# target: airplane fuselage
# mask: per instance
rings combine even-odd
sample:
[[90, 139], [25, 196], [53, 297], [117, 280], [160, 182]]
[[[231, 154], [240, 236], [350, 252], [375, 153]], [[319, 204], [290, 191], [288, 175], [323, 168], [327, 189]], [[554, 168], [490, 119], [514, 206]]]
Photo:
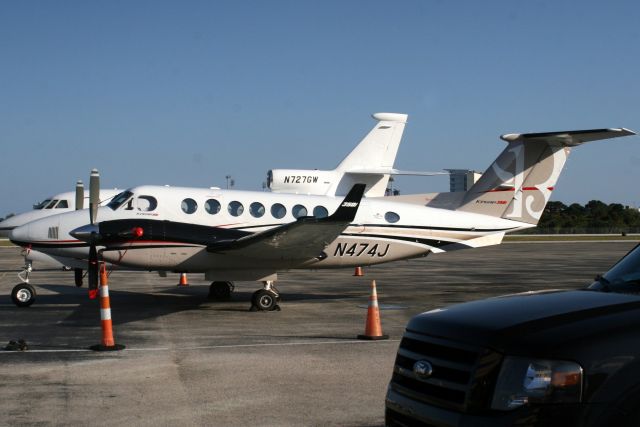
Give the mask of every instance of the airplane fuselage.
[[[427, 255], [431, 252], [439, 252], [500, 243], [505, 232], [531, 226], [520, 222], [478, 214], [454, 211], [395, 201], [393, 197], [362, 199], [354, 221], [334, 240], [315, 256], [304, 261], [257, 256], [248, 259], [246, 255], [236, 256], [232, 250], [218, 252], [206, 250], [212, 244], [221, 240], [249, 235], [293, 222], [299, 217], [307, 216], [324, 217], [334, 212], [342, 201], [341, 197], [230, 190], [151, 186], [140, 186], [116, 196], [111, 204], [98, 209], [98, 223], [121, 219], [130, 228], [143, 227], [145, 231], [142, 237], [124, 236], [116, 245], [112, 243], [101, 255], [105, 261], [126, 267], [185, 272], [205, 272], [222, 280], [259, 279], [269, 272], [299, 268], [334, 268], [370, 265]], [[87, 211], [78, 211], [34, 221], [11, 236], [16, 243], [30, 242], [32, 249], [44, 252], [53, 256], [86, 259], [89, 245], [72, 237], [69, 232], [90, 222]]]

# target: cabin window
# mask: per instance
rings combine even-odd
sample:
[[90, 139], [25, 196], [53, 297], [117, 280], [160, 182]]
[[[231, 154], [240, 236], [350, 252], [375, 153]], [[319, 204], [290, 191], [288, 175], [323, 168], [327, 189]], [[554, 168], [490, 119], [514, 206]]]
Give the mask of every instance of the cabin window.
[[265, 213], [265, 209], [264, 205], [258, 202], [252, 202], [250, 206], [250, 213], [253, 217], [258, 218], [262, 217]]
[[46, 209], [51, 209], [57, 204], [58, 200], [59, 199], [55, 199], [51, 201], [45, 208]]
[[214, 215], [218, 213], [221, 209], [221, 205], [217, 200], [213, 199], [210, 199], [205, 202], [205, 209], [209, 214]]
[[390, 223], [395, 223], [399, 221], [400, 220], [400, 216], [396, 213], [390, 211], [385, 213], [385, 220]]
[[240, 202], [236, 201], [233, 201], [229, 203], [228, 208], [227, 206], [228, 211], [231, 215], [236, 217], [241, 215], [242, 214], [244, 210], [244, 206]]
[[324, 218], [328, 216], [328, 212], [326, 208], [322, 206], [316, 206], [313, 211], [313, 216], [316, 218]]
[[152, 196], [148, 196], [142, 195], [137, 198], [137, 209], [140, 211], [144, 211], [148, 212], [153, 211], [157, 208], [157, 200]]
[[66, 200], [60, 200], [58, 204], [57, 204], [55, 208], [58, 209], [65, 209], [69, 208], [68, 201]]
[[271, 213], [274, 218], [279, 219], [283, 218], [285, 216], [287, 212], [286, 208], [282, 204], [278, 203], [272, 205], [271, 209]]
[[193, 214], [197, 209], [197, 205], [196, 201], [190, 198], [187, 198], [182, 201], [181, 205], [182, 211], [188, 214]]
[[307, 216], [307, 208], [302, 205], [295, 205], [292, 209], [292, 215], [296, 218]]

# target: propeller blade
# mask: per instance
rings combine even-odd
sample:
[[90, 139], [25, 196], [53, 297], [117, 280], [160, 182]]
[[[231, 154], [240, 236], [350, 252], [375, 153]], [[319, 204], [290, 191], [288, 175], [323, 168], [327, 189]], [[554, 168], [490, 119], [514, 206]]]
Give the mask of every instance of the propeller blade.
[[75, 202], [76, 210], [80, 210], [84, 209], [84, 190], [83, 181], [79, 180], [76, 185], [76, 191], [75, 198], [76, 196]]
[[88, 271], [88, 275], [89, 289], [90, 295], [96, 291], [98, 287], [98, 277], [99, 271], [98, 258], [97, 251], [95, 243], [92, 242], [90, 246], [89, 256]]
[[89, 186], [90, 194], [90, 216], [91, 224], [95, 224], [97, 216], [97, 211], [100, 201], [100, 186], [99, 179], [100, 181], [99, 173], [97, 169], [92, 169], [90, 177], [90, 188]]

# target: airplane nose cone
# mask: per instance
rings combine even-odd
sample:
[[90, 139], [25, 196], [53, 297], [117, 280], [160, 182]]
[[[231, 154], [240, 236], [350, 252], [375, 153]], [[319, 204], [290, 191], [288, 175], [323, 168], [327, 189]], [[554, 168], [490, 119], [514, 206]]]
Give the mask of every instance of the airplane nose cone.
[[30, 224], [26, 224], [21, 226], [16, 227], [9, 231], [8, 236], [11, 242], [17, 245], [22, 246], [30, 243]]
[[87, 242], [91, 242], [95, 237], [99, 235], [99, 226], [95, 224], [89, 224], [82, 226], [75, 229], [70, 232], [70, 235], [79, 240]]
[[11, 230], [15, 229], [15, 224], [12, 223], [11, 218], [9, 218], [2, 221], [0, 221], [0, 236], [1, 238], [5, 238], [9, 237]]

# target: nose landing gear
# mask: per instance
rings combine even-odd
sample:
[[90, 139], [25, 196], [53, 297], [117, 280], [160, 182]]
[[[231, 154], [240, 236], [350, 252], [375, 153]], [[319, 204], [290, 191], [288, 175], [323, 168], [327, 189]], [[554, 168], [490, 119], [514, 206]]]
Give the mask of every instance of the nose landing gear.
[[29, 284], [29, 280], [32, 270], [32, 262], [25, 259], [25, 265], [20, 273], [18, 273], [18, 277], [22, 282], [14, 287], [11, 294], [12, 300], [17, 307], [27, 307], [31, 305], [35, 302], [36, 292], [34, 287]]
[[35, 288], [28, 283], [22, 283], [15, 286], [12, 291], [11, 296], [12, 300], [16, 306], [21, 307], [27, 307], [31, 305], [35, 302], [36, 293]]

